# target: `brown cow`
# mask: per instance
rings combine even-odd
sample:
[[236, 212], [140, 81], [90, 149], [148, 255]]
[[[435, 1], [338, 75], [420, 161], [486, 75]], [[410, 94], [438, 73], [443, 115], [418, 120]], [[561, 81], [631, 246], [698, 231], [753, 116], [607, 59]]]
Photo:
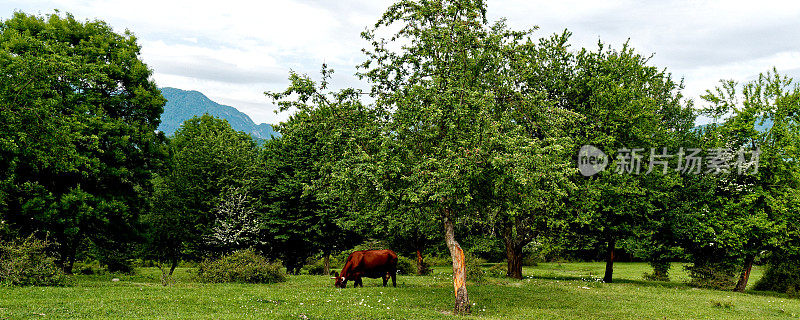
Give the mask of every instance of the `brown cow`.
[[336, 273], [332, 279], [336, 279], [335, 287], [340, 288], [346, 288], [346, 283], [350, 280], [354, 281], [353, 287], [362, 286], [363, 288], [362, 277], [375, 278], [383, 278], [383, 286], [387, 286], [387, 281], [391, 276], [393, 286], [396, 287], [396, 274], [398, 258], [397, 254], [390, 250], [365, 250], [363, 251], [356, 251], [350, 254], [340, 274]]

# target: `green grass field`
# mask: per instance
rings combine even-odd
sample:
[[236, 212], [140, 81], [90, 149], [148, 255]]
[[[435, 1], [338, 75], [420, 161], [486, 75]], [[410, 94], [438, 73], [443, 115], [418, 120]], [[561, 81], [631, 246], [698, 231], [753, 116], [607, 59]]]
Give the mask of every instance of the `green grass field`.
[[[189, 269], [178, 269], [176, 285], [165, 287], [160, 285], [158, 270], [153, 268], [140, 268], [135, 276], [113, 275], [76, 276], [74, 285], [67, 287], [0, 288], [0, 319], [96, 318], [122, 318], [135, 319], [156, 318], [211, 319], [251, 318], [266, 319], [434, 319], [455, 318], [449, 314], [453, 299], [452, 286], [448, 268], [439, 267], [432, 276], [398, 276], [398, 288], [382, 288], [380, 279], [364, 279], [364, 288], [334, 289], [330, 278], [322, 276], [293, 276], [285, 283], [266, 285], [236, 284], [206, 284], [194, 282]], [[526, 279], [488, 278], [488, 284], [469, 286], [473, 314], [463, 319], [797, 319], [800, 315], [800, 301], [776, 294], [753, 292], [745, 294], [689, 288], [682, 283], [687, 277], [681, 266], [674, 266], [672, 272], [673, 282], [665, 283], [642, 281], [642, 274], [650, 270], [646, 263], [616, 263], [614, 284], [606, 284], [599, 281], [604, 267], [602, 263], [549, 263], [525, 269]], [[761, 268], [753, 271], [753, 284], [761, 275]], [[115, 276], [120, 282], [111, 282]]]

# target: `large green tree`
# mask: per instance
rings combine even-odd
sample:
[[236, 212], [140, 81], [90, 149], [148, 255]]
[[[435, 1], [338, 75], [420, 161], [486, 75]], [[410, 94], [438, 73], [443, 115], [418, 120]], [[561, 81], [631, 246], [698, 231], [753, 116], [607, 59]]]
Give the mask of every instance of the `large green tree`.
[[529, 39], [509, 41], [498, 49], [503, 58], [498, 63], [501, 67], [494, 88], [498, 109], [487, 133], [488, 164], [481, 175], [480, 185], [485, 189], [477, 198], [490, 213], [489, 220], [497, 228], [505, 246], [507, 261], [507, 276], [522, 279], [522, 258], [523, 248], [533, 241], [558, 232], [565, 224], [567, 210], [565, 204], [568, 194], [575, 189], [571, 179], [577, 172], [571, 155], [575, 148], [568, 129], [583, 117], [565, 108], [561, 98], [566, 90], [564, 79], [571, 75], [573, 59], [567, 44], [570, 33], [566, 32], [535, 41]]
[[141, 212], [147, 205], [151, 173], [159, 167], [164, 154], [164, 139], [156, 130], [165, 101], [150, 77], [151, 71], [139, 58], [140, 47], [132, 33], [117, 34], [103, 21], [79, 21], [70, 15], [51, 14], [43, 17], [16, 12], [10, 19], [0, 22], [0, 107], [0, 216], [21, 233], [43, 232], [58, 243], [58, 260], [64, 271], [70, 272], [80, 245], [88, 238], [99, 248], [118, 251], [131, 247], [119, 244], [136, 240], [136, 223]]
[[[637, 53], [625, 43], [619, 50], [611, 49], [601, 43], [594, 52], [584, 49], [575, 56], [575, 68], [567, 89], [566, 98], [567, 108], [584, 116], [571, 133], [579, 145], [593, 145], [609, 155], [609, 167], [604, 171], [580, 181], [584, 202], [580, 207], [585, 214], [581, 221], [591, 221], [585, 231], [597, 235], [598, 240], [605, 245], [606, 266], [604, 282], [613, 282], [613, 263], [618, 241], [634, 235], [631, 233], [657, 209], [651, 187], [663, 174], [663, 166], [657, 166], [649, 173], [648, 161], [651, 153], [657, 156], [663, 154], [663, 148], [672, 146], [676, 135], [680, 136], [691, 129], [694, 117], [691, 109], [682, 104], [680, 91], [683, 85], [672, 80], [671, 75], [663, 69], [648, 65], [648, 58]], [[638, 159], [634, 149], [639, 149]]]
[[713, 210], [705, 222], [708, 229], [715, 231], [709, 243], [722, 248], [739, 261], [739, 278], [734, 290], [742, 292], [746, 289], [754, 259], [764, 250], [784, 251], [797, 241], [791, 238], [797, 210], [794, 204], [800, 185], [800, 164], [797, 160], [800, 154], [800, 87], [774, 70], [759, 75], [757, 79], [740, 85], [733, 81], [722, 81], [720, 86], [707, 92], [702, 98], [710, 104], [703, 112], [716, 119], [726, 117], [722, 123], [713, 125], [709, 128], [706, 146], [710, 151], [708, 164], [713, 165], [704, 172], [714, 177], [713, 196], [709, 198]]
[[278, 125], [277, 129], [281, 134], [280, 138], [267, 143], [264, 156], [270, 181], [275, 181], [266, 188], [266, 197], [270, 203], [266, 215], [266, 226], [279, 242], [280, 255], [291, 272], [298, 272], [307, 258], [320, 252], [324, 255], [325, 273], [330, 272], [329, 258], [332, 252], [346, 249], [360, 242], [363, 229], [353, 222], [362, 208], [342, 199], [349, 198], [339, 192], [346, 189], [339, 186], [346, 179], [340, 179], [335, 176], [347, 158], [352, 156], [352, 149], [369, 148], [376, 140], [376, 115], [361, 103], [359, 91], [350, 88], [329, 93], [328, 84], [333, 71], [323, 64], [321, 72], [322, 80], [316, 84], [310, 77], [290, 73], [290, 86], [282, 92], [266, 92], [282, 110], [294, 109], [294, 113], [287, 121]]
[[[515, 109], [510, 100], [523, 105], [531, 102], [531, 97], [503, 92], [498, 87], [511, 88], [508, 70], [511, 50], [528, 35], [529, 31], [512, 32], [501, 22], [491, 25], [487, 22], [485, 2], [479, 1], [400, 1], [389, 8], [373, 29], [362, 34], [373, 46], [365, 50], [368, 59], [361, 66], [361, 75], [372, 83], [371, 93], [379, 114], [389, 114], [383, 133], [382, 152], [376, 157], [374, 188], [384, 190], [387, 199], [416, 205], [442, 223], [444, 238], [452, 259], [456, 314], [469, 313], [470, 304], [467, 292], [464, 253], [456, 237], [456, 224], [486, 217], [488, 213], [477, 198], [486, 195], [480, 181], [493, 156], [494, 147], [498, 143], [492, 135], [498, 133], [520, 136], [511, 115]], [[530, 141], [519, 141], [521, 147]]]
[[[226, 235], [217, 233], [225, 229], [225, 224], [247, 223], [250, 228], [254, 222], [260, 230], [260, 222], [230, 221], [247, 216], [257, 219], [256, 213], [262, 211], [262, 203], [258, 196], [258, 191], [264, 188], [265, 171], [260, 156], [260, 149], [251, 136], [234, 130], [227, 121], [215, 118], [208, 114], [185, 121], [169, 142], [169, 161], [167, 167], [156, 177], [152, 211], [144, 217], [149, 229], [150, 251], [157, 260], [170, 262], [173, 270], [181, 258], [197, 258], [208, 253], [217, 253], [245, 248], [259, 247], [263, 237], [246, 235], [250, 242], [220, 241]], [[234, 213], [228, 210], [232, 206], [238, 206]]]

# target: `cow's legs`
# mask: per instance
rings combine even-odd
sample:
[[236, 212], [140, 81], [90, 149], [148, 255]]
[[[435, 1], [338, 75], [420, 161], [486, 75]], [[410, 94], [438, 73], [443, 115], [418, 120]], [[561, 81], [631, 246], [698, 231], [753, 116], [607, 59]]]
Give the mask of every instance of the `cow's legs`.
[[388, 272], [382, 277], [383, 283], [383, 287], [386, 287], [390, 276]]
[[363, 287], [362, 279], [359, 275], [354, 281], [354, 288], [358, 287], [359, 286]]
[[391, 276], [393, 287], [396, 287], [396, 271], [391, 273]]

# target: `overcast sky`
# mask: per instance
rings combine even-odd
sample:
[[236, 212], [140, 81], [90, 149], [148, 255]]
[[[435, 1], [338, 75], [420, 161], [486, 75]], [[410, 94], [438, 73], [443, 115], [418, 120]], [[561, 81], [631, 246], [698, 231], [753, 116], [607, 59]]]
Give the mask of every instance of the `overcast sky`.
[[[4, 0], [0, 5], [0, 19], [6, 19], [15, 11], [40, 14], [52, 13], [54, 9], [71, 13], [81, 20], [102, 19], [121, 32], [128, 28], [137, 36], [142, 47], [142, 58], [154, 71], [154, 78], [159, 86], [201, 91], [219, 103], [233, 106], [251, 116], [256, 123], [276, 123], [287, 118], [287, 114], [278, 114], [263, 94], [264, 90], [279, 90], [286, 87], [289, 69], [316, 76], [323, 61], [335, 69], [334, 85], [366, 87], [353, 76], [354, 66], [363, 59], [360, 49], [366, 45], [359, 37], [360, 32], [375, 22], [391, 1], [365, 0], [201, 1], [101, 0]], [[518, 29], [539, 26], [538, 34], [542, 37], [566, 28], [573, 32], [572, 48], [595, 47], [599, 39], [617, 48], [629, 38], [631, 45], [642, 54], [654, 54], [650, 64], [669, 70], [677, 78], [685, 78], [687, 96], [695, 98], [722, 79], [747, 80], [773, 67], [800, 80], [800, 1], [590, 1], [578, 0], [556, 1], [488, 0], [488, 14], [491, 21], [505, 16], [510, 26]]]

